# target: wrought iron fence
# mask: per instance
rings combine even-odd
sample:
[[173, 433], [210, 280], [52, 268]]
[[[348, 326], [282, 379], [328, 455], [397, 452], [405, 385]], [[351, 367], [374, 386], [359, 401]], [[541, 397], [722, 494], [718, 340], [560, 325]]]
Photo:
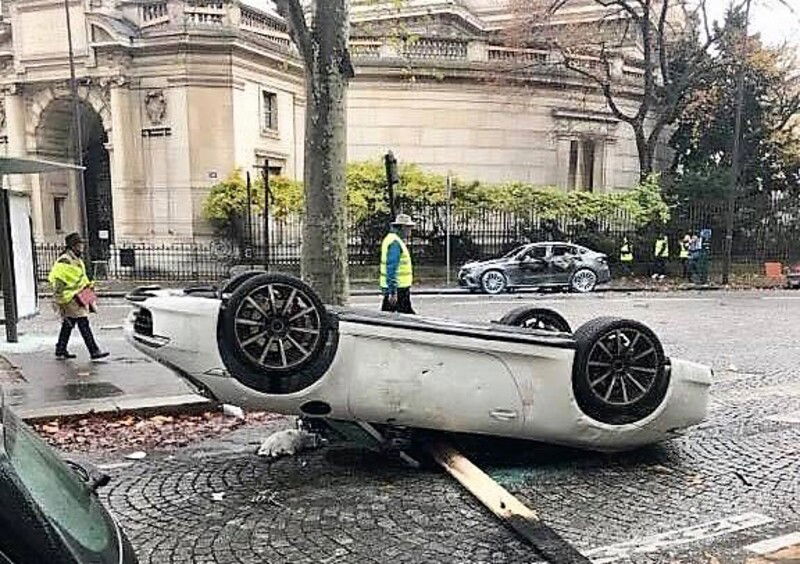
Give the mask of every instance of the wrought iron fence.
[[[487, 209], [451, 212], [449, 217], [451, 261], [454, 266], [472, 259], [481, 259], [501, 255], [518, 245], [533, 241], [569, 240], [606, 253], [614, 260], [624, 236], [633, 243], [638, 263], [651, 261], [653, 242], [660, 231], [669, 234], [674, 255], [683, 234], [709, 229], [712, 233], [710, 248], [712, 260], [721, 258], [724, 251], [725, 203], [709, 203], [675, 208], [668, 226], [638, 228], [633, 219], [622, 210], [610, 217], [579, 221], [567, 217], [547, 218], [534, 213], [516, 213]], [[95, 276], [126, 280], [212, 281], [227, 277], [235, 264], [268, 264], [275, 269], [292, 270], [299, 268], [302, 242], [302, 219], [296, 215], [284, 218], [269, 218], [269, 249], [265, 245], [263, 218], [254, 218], [248, 230], [234, 241], [222, 239], [160, 244], [118, 242], [110, 246], [107, 260], [94, 262]], [[733, 246], [733, 261], [755, 265], [768, 261], [788, 262], [800, 260], [800, 204], [797, 200], [777, 202], [753, 198], [737, 202]], [[418, 225], [409, 244], [416, 264], [444, 266], [446, 260], [448, 211], [444, 205], [408, 208]], [[376, 215], [351, 223], [348, 238], [348, 249], [351, 265], [376, 265], [379, 261], [379, 247], [389, 221], [388, 216]], [[45, 280], [49, 269], [62, 249], [59, 244], [36, 244], [36, 253], [39, 279]]]

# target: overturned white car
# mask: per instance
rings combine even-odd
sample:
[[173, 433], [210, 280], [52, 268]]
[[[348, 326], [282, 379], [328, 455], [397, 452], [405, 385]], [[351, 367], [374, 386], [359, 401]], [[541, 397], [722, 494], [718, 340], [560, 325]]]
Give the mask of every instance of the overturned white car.
[[554, 311], [526, 308], [515, 309], [497, 323], [463, 323], [428, 318], [324, 306], [309, 285], [286, 275], [251, 272], [236, 278], [219, 291], [171, 291], [143, 288], [129, 296], [135, 307], [126, 324], [126, 337], [141, 351], [175, 370], [203, 393], [220, 402], [331, 422], [335, 426], [351, 422], [373, 430], [419, 429], [513, 437], [600, 450], [624, 450], [659, 441], [700, 422], [705, 417], [712, 374], [708, 367], [666, 356], [656, 335], [640, 322], [600, 317], [571, 333], [568, 324]]

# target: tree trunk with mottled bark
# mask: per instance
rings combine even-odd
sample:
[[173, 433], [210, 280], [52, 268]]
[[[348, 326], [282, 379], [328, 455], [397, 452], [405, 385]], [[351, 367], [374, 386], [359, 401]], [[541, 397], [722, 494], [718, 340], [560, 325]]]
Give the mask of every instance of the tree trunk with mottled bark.
[[346, 192], [345, 185], [347, 144], [346, 131], [346, 94], [352, 71], [347, 46], [349, 31], [349, 0], [320, 0], [313, 4], [312, 23], [308, 25], [299, 0], [278, 0], [276, 4], [288, 22], [291, 34], [305, 63], [307, 102], [306, 110], [304, 183], [305, 187], [305, 216], [301, 265], [302, 276], [319, 294], [325, 303], [344, 304], [349, 294], [348, 273]]

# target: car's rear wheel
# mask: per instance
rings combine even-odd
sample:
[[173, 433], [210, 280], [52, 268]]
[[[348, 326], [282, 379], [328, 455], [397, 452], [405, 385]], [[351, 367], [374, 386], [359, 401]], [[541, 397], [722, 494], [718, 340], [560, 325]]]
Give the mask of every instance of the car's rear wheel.
[[489, 270], [482, 275], [481, 280], [481, 286], [483, 291], [487, 294], [494, 295], [502, 293], [503, 291], [507, 289], [507, 278], [501, 271], [495, 270]]
[[640, 421], [655, 411], [664, 400], [669, 386], [669, 371], [662, 345], [653, 331], [639, 322], [624, 319], [603, 317], [593, 320], [580, 327], [574, 334], [577, 346], [573, 369], [573, 391], [578, 405], [585, 414], [601, 422], [618, 425]]
[[576, 271], [572, 276], [570, 280], [570, 289], [575, 292], [580, 293], [585, 293], [592, 292], [596, 287], [598, 278], [595, 272], [587, 268], [583, 268]]
[[245, 385], [261, 392], [277, 394], [290, 393], [304, 389], [319, 379], [328, 369], [335, 353], [338, 342], [338, 335], [325, 307], [312, 289], [300, 280], [287, 275], [261, 273], [250, 277], [239, 285], [222, 305], [218, 331], [218, 343], [221, 356], [231, 375]]
[[523, 306], [510, 311], [497, 322], [500, 324], [526, 328], [557, 332], [570, 333], [571, 329], [569, 323], [558, 313], [549, 309]]

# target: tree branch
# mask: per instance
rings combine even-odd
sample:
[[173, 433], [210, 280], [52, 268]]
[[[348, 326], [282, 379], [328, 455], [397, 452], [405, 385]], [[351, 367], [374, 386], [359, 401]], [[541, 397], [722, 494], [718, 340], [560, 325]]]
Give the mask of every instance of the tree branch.
[[701, 11], [702, 15], [703, 25], [706, 35], [706, 39], [713, 37], [711, 31], [709, 24], [709, 19], [706, 2], [705, 0], [701, 0], [699, 7]]
[[652, 105], [654, 89], [652, 39], [651, 34], [650, 5], [648, 0], [645, 13], [640, 21], [643, 49], [644, 84], [642, 102], [637, 113], [638, 120], [644, 120]]
[[606, 8], [613, 6], [618, 6], [627, 13], [635, 20], [637, 21], [641, 18], [639, 14], [628, 4], [628, 0], [593, 0], [598, 4]]
[[610, 67], [607, 60], [603, 61], [605, 68], [608, 80], [604, 80], [593, 73], [586, 70], [574, 63], [568, 54], [562, 51], [564, 58], [564, 64], [565, 68], [591, 80], [598, 85], [603, 93], [609, 108], [614, 116], [618, 119], [632, 125], [638, 124], [636, 116], [630, 116], [624, 113], [619, 107], [615, 101], [610, 79]]
[[287, 22], [290, 33], [302, 57], [309, 67], [313, 57], [313, 41], [300, 0], [275, 0], [275, 4], [278, 11]]
[[662, 76], [662, 80], [666, 86], [670, 81], [669, 68], [667, 60], [666, 47], [667, 42], [665, 32], [665, 26], [668, 10], [669, 0], [662, 0], [662, 7], [659, 19], [657, 33], [658, 31], [658, 52], [660, 69]]

